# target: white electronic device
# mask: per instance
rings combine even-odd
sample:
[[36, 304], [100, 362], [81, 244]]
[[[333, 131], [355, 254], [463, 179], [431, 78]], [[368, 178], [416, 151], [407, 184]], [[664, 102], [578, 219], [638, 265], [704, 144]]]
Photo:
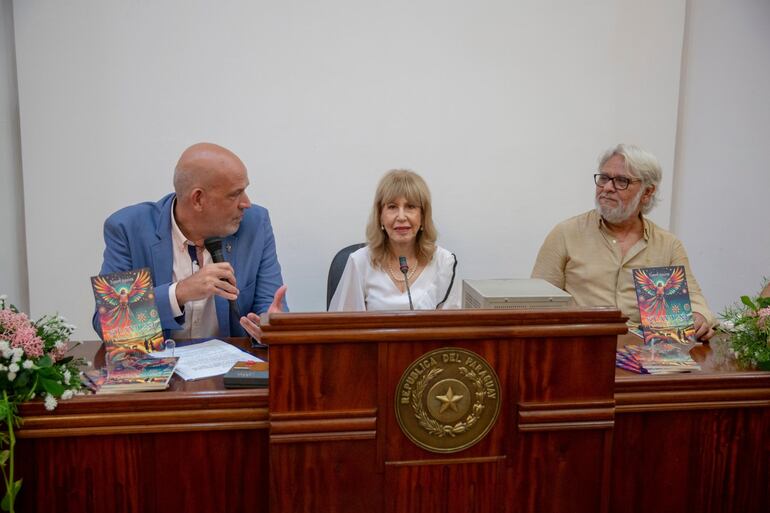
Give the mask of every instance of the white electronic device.
[[541, 279], [488, 279], [484, 280], [463, 280], [463, 308], [488, 309], [549, 309], [567, 307], [571, 301], [571, 295], [548, 282]]

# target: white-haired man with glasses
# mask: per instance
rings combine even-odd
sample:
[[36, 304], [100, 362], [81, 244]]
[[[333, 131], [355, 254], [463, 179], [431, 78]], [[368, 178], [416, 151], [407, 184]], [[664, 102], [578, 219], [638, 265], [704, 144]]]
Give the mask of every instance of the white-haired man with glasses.
[[538, 254], [532, 273], [532, 278], [542, 278], [571, 294], [575, 303], [580, 306], [616, 306], [633, 322], [640, 322], [632, 271], [637, 268], [681, 265], [685, 267], [697, 339], [704, 341], [714, 336], [715, 319], [692, 272], [684, 246], [675, 236], [644, 217], [657, 203], [656, 192], [662, 176], [660, 164], [653, 155], [633, 145], [620, 144], [605, 152], [600, 160], [599, 172], [594, 175], [596, 208], [558, 224], [547, 236]]

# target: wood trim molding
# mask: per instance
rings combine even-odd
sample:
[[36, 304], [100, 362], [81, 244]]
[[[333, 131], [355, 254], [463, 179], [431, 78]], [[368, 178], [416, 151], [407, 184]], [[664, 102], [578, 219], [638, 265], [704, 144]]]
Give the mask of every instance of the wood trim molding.
[[269, 417], [267, 408], [241, 408], [239, 409], [217, 409], [144, 412], [100, 413], [61, 415], [50, 416], [40, 415], [29, 415], [24, 417], [23, 427], [17, 433], [18, 438], [38, 438], [145, 433], [249, 429], [267, 429], [269, 425]]
[[331, 433], [306, 433], [292, 434], [270, 435], [270, 444], [283, 443], [299, 443], [318, 442], [343, 441], [372, 440], [376, 438], [376, 431], [363, 431], [349, 432], [342, 431]]
[[290, 421], [304, 421], [323, 419], [337, 419], [346, 418], [350, 419], [372, 417], [376, 416], [377, 412], [377, 408], [369, 408], [367, 409], [337, 410], [311, 411], [287, 412], [271, 412], [270, 416], [271, 422]]
[[328, 329], [310, 332], [306, 330], [271, 332], [265, 335], [264, 340], [268, 345], [291, 344], [357, 342], [402, 342], [411, 343], [424, 340], [436, 341], [441, 340], [470, 340], [504, 338], [519, 338], [574, 337], [608, 335], [617, 335], [626, 333], [627, 328], [625, 324], [607, 324], [519, 326], [466, 327], [384, 328], [374, 328], [364, 331], [356, 327], [349, 329]]
[[614, 425], [615, 404], [611, 401], [588, 401], [586, 402], [529, 403], [524, 402], [518, 404], [518, 430], [524, 432], [607, 429], [612, 429]]
[[376, 438], [376, 426], [377, 422], [376, 409], [365, 409], [361, 410], [331, 411], [316, 412], [312, 411], [270, 414], [270, 443], [293, 443], [320, 442], [344, 440], [363, 440]]
[[566, 324], [623, 323], [627, 320], [618, 309], [607, 307], [525, 310], [460, 310], [377, 312], [274, 313], [263, 316], [262, 327], [266, 334], [284, 330], [294, 330], [300, 327], [305, 330], [388, 328], [450, 326], [467, 326], [470, 318], [475, 326], [510, 325]]
[[460, 464], [496, 463], [506, 460], [506, 455], [500, 455], [498, 456], [477, 457], [459, 458], [443, 458], [420, 460], [386, 461], [384, 465], [393, 467], [414, 466], [447, 465]]
[[732, 372], [677, 375], [643, 376], [617, 376], [615, 382], [616, 413], [687, 411], [730, 408], [761, 408], [770, 407], [770, 372]]

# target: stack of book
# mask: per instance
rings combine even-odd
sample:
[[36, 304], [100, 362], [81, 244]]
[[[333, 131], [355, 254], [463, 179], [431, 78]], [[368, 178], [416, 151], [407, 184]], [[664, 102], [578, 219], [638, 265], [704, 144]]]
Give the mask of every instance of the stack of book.
[[143, 358], [141, 359], [130, 359], [104, 368], [86, 371], [83, 376], [83, 383], [96, 394], [109, 394], [161, 390], [165, 390], [174, 371], [178, 358]]
[[692, 359], [687, 351], [678, 345], [662, 342], [651, 346], [639, 345], [627, 345], [616, 352], [616, 367], [640, 374], [663, 374], [689, 372], [700, 370], [699, 364]]

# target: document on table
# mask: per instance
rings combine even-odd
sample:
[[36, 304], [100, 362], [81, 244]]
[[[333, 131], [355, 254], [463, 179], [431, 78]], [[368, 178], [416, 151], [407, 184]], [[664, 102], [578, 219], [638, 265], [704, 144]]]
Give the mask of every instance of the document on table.
[[265, 361], [216, 338], [205, 342], [149, 353], [153, 357], [160, 358], [173, 356], [180, 358], [174, 371], [185, 380], [196, 380], [224, 374], [238, 361]]

